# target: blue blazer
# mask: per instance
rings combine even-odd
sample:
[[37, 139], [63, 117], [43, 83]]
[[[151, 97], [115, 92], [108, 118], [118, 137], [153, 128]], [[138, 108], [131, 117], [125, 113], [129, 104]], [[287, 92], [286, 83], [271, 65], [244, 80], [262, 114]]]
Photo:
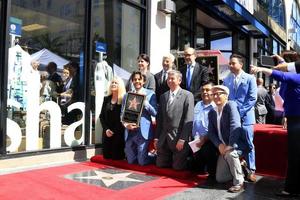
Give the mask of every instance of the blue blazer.
[[[237, 108], [237, 104], [233, 101], [228, 101], [223, 108], [222, 115], [220, 121], [220, 129], [223, 141], [224, 141], [226, 146], [227, 145], [233, 146], [234, 144], [238, 145], [238, 149], [242, 150], [246, 150], [246, 139], [243, 135], [241, 131], [241, 125], [240, 116]], [[217, 119], [217, 113], [215, 109], [213, 109], [209, 112], [208, 117], [209, 121], [208, 128], [208, 137], [217, 148], [222, 142], [219, 138], [218, 134]]]
[[237, 86], [237, 90], [235, 92], [234, 85], [234, 76], [231, 72], [224, 80], [223, 85], [227, 86], [228, 87], [230, 92], [229, 96], [229, 100], [235, 101], [237, 104], [242, 122], [242, 125], [251, 125], [255, 123], [255, 113], [254, 108], [257, 98], [257, 86], [255, 77], [242, 71], [240, 79]]
[[[151, 116], [155, 117], [157, 114], [157, 105], [156, 96], [153, 90], [142, 88], [140, 93], [146, 95], [146, 102], [143, 109], [140, 121], [140, 127], [136, 130], [140, 133], [141, 133], [144, 138], [144, 139], [148, 140], [153, 138], [154, 133], [151, 126]], [[127, 94], [125, 94], [123, 100], [121, 112], [121, 117], [124, 111], [125, 99], [126, 101]], [[127, 139], [129, 130], [125, 128], [125, 142]]]

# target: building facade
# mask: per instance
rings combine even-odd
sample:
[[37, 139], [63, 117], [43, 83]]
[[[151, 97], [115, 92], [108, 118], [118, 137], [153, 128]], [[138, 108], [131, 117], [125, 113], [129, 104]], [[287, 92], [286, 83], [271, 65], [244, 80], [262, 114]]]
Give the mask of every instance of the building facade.
[[[299, 1], [279, 0], [266, 1], [262, 0], [195, 0], [191, 1], [181, 0], [164, 0], [177, 6], [175, 10], [164, 10], [158, 7], [159, 0], [63, 0], [0, 0], [1, 11], [0, 16], [0, 47], [1, 91], [0, 163], [11, 158], [16, 158], [49, 154], [60, 152], [66, 154], [71, 151], [92, 150], [94, 154], [96, 149], [101, 149], [101, 126], [99, 122], [99, 111], [102, 105], [103, 89], [97, 89], [98, 81], [106, 77], [104, 72], [97, 71], [97, 64], [105, 59], [109, 66], [113, 67], [114, 73], [119, 73], [123, 69], [129, 72], [137, 69], [136, 57], [141, 53], [150, 54], [151, 62], [150, 72], [155, 73], [161, 70], [162, 55], [171, 52], [177, 55], [187, 47], [193, 47], [199, 50], [219, 50], [226, 59], [233, 53], [238, 53], [244, 56], [246, 63], [245, 68], [247, 72], [249, 64], [257, 64], [259, 55], [268, 55], [277, 54], [286, 49], [300, 50], [300, 18]], [[74, 77], [77, 81], [76, 98], [67, 108], [63, 108], [58, 97], [51, 95], [53, 91], [47, 89], [44, 80], [47, 75], [46, 69], [49, 62], [56, 62], [58, 73], [62, 73], [64, 65], [72, 61], [77, 67]], [[34, 59], [39, 60], [40, 64], [37, 74], [32, 68], [31, 63]], [[64, 123], [63, 118], [66, 113], [72, 113], [73, 119], [70, 123]]]

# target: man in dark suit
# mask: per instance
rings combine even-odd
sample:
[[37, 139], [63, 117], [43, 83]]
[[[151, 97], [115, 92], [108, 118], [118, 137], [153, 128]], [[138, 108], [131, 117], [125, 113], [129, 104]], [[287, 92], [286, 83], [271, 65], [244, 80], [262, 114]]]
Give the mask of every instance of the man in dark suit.
[[168, 72], [168, 78], [167, 83], [170, 89], [162, 95], [160, 99], [157, 126], [154, 142], [154, 146], [157, 150], [157, 156], [156, 165], [159, 167], [171, 167], [176, 170], [184, 170], [187, 166], [187, 158], [189, 151], [188, 142], [191, 134], [193, 121], [194, 101], [193, 95], [189, 91], [183, 90], [180, 86], [182, 77], [181, 72], [174, 70]]
[[158, 102], [159, 102], [160, 96], [164, 93], [169, 90], [169, 88], [167, 84], [167, 75], [168, 71], [172, 70], [173, 69], [175, 57], [170, 53], [164, 56], [163, 57], [162, 64], [163, 68], [161, 71], [154, 75], [155, 77], [156, 87], [156, 91], [155, 91]]
[[195, 102], [197, 102], [201, 99], [200, 94], [200, 87], [204, 85], [204, 83], [210, 82], [209, 81], [209, 76], [208, 71], [206, 67], [201, 65], [195, 61], [196, 57], [196, 54], [195, 49], [191, 48], [187, 48], [184, 52], [185, 66], [181, 67], [180, 72], [182, 73], [183, 79], [182, 77], [181, 87], [191, 92], [194, 96]]
[[209, 122], [208, 127], [208, 137], [212, 142], [219, 150], [219, 157], [217, 163], [216, 176], [216, 180], [221, 183], [224, 183], [230, 180], [233, 180], [233, 186], [229, 188], [228, 192], [239, 192], [243, 190], [244, 180], [244, 176], [237, 149], [244, 150], [242, 147], [245, 147], [244, 142], [245, 144], [246, 139], [242, 137], [241, 126], [241, 122], [239, 113], [237, 105], [234, 101], [228, 101], [229, 89], [225, 86], [221, 85], [217, 85], [212, 87], [212, 92], [214, 103], [216, 104], [216, 108], [211, 110], [208, 115]]
[[255, 113], [256, 123], [261, 124], [265, 124], [266, 122], [266, 118], [268, 111], [266, 107], [265, 101], [267, 97], [268, 93], [264, 86], [263, 87], [264, 80], [261, 78], [257, 78], [256, 83], [257, 81], [257, 100], [255, 106]]
[[276, 85], [273, 83], [269, 85], [269, 91], [266, 97], [265, 102], [266, 107], [268, 112], [266, 118], [266, 123], [269, 124], [275, 124], [275, 103], [274, 98], [276, 90]]
[[47, 66], [46, 67], [46, 71], [47, 71], [49, 75], [47, 79], [47, 80], [51, 81], [59, 88], [61, 86], [62, 82], [61, 76], [56, 72], [57, 70], [57, 64], [54, 62], [49, 62]]

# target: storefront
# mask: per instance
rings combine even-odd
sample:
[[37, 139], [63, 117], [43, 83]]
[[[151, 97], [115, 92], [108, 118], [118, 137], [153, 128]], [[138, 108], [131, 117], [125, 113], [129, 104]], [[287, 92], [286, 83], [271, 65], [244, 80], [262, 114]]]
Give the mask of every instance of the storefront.
[[[101, 147], [101, 137], [99, 121], [99, 115], [102, 103], [94, 100], [100, 100], [103, 91], [94, 86], [99, 84], [103, 75], [96, 66], [105, 58], [110, 66], [115, 65], [132, 72], [136, 67], [136, 57], [141, 52], [145, 52], [147, 43], [146, 20], [147, 6], [145, 0], [67, 0], [63, 1], [55, 0], [0, 0], [1, 14], [1, 39], [0, 53], [1, 57], [1, 112], [0, 157], [13, 157], [20, 154], [29, 155], [35, 152], [59, 151], [80, 148], [90, 148]], [[72, 81], [76, 82], [76, 92], [68, 99], [61, 97], [66, 85], [59, 91], [57, 85], [52, 85], [46, 78], [49, 74], [49, 62], [54, 62], [58, 73], [62, 78], [66, 64], [70, 63], [72, 68], [71, 73]], [[32, 61], [38, 61], [39, 67], [35, 71]], [[100, 57], [99, 49], [103, 47], [104, 56]]]
[[[158, 7], [160, 0], [65, 0], [0, 0], [0, 43], [1, 94], [0, 139], [0, 158], [20, 157], [42, 152], [46, 154], [50, 152], [77, 150], [75, 149], [101, 148], [101, 126], [99, 122], [104, 86], [103, 80], [107, 80], [110, 75], [107, 71], [102, 71], [97, 64], [102, 63], [103, 57], [112, 68], [115, 74], [124, 69], [130, 72], [137, 69], [136, 58], [139, 53], [149, 53], [151, 60], [150, 72], [155, 73], [161, 70], [161, 56], [170, 51], [176, 54], [188, 46], [194, 47], [198, 50], [219, 50], [226, 59], [233, 53], [239, 53], [245, 57], [245, 71], [248, 71], [248, 64], [257, 62], [256, 58], [258, 54], [269, 54], [279, 52], [287, 46], [284, 37], [286, 33], [280, 29], [277, 33], [258, 18], [253, 3], [258, 1], [212, 0], [173, 0], [176, 6], [176, 10], [161, 11]], [[77, 83], [76, 97], [69, 106], [64, 106], [62, 100], [55, 94], [55, 90], [42, 79], [47, 75], [46, 69], [49, 62], [56, 62], [58, 73], [62, 75], [64, 65], [71, 62], [75, 69], [73, 75]], [[40, 62], [38, 75], [31, 66], [34, 59]], [[70, 121], [63, 118], [68, 114], [72, 115]], [[283, 19], [281, 15], [279, 21]]]

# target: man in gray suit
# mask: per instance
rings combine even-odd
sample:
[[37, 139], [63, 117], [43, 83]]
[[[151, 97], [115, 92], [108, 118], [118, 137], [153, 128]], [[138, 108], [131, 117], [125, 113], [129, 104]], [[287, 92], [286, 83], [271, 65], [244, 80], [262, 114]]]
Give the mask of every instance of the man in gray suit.
[[267, 110], [265, 103], [266, 98], [268, 94], [267, 90], [265, 89], [263, 85], [264, 81], [262, 78], [257, 78], [256, 83], [257, 81], [257, 100], [255, 106], [255, 111], [256, 123], [261, 124], [265, 124], [266, 122], [266, 116], [268, 111]]
[[193, 122], [194, 101], [193, 94], [190, 92], [181, 88], [180, 85], [182, 78], [182, 74], [178, 71], [172, 70], [168, 72], [168, 76], [167, 83], [170, 89], [162, 95], [160, 99], [156, 133], [154, 141], [154, 146], [157, 150], [157, 156], [156, 165], [159, 167], [171, 167], [176, 170], [184, 170], [187, 166], [187, 158], [189, 151], [188, 142], [191, 134]]

